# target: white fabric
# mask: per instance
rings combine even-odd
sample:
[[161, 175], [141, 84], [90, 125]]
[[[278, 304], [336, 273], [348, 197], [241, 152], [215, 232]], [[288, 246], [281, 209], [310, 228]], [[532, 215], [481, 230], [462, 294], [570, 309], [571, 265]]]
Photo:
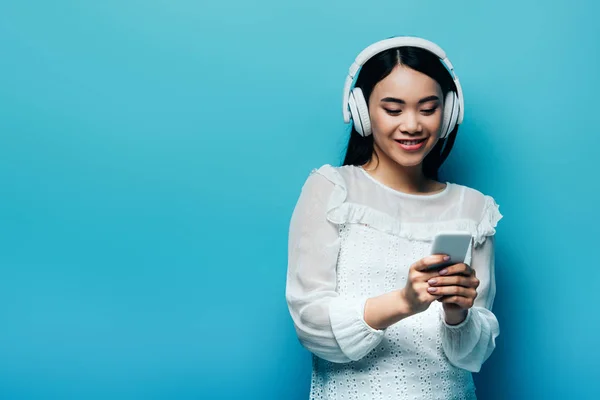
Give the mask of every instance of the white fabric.
[[[495, 294], [494, 265], [494, 235], [497, 222], [502, 218], [494, 199], [468, 187], [449, 183], [443, 191], [432, 195], [416, 195], [399, 192], [380, 183], [360, 167], [324, 165], [310, 174], [303, 187], [290, 222], [286, 298], [298, 337], [303, 346], [313, 353], [313, 366], [310, 399], [476, 399], [471, 372], [478, 372], [495, 347], [495, 340], [499, 333], [498, 321], [491, 311]], [[407, 318], [383, 330], [372, 329], [364, 320], [364, 304], [367, 299], [404, 287], [410, 266], [419, 259], [427, 255], [434, 235], [441, 230], [469, 230], [474, 237], [467, 261], [476, 271], [480, 284], [474, 307], [469, 310], [466, 320], [455, 326], [446, 325], [441, 302], [434, 301], [426, 311]]]

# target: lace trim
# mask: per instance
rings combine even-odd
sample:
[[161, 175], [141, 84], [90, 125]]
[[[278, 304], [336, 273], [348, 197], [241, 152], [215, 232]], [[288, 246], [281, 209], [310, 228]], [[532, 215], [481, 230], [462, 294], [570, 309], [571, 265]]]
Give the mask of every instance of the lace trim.
[[318, 169], [314, 169], [311, 173], [318, 173], [334, 183], [335, 187], [328, 203], [327, 218], [330, 222], [339, 225], [346, 223], [363, 224], [383, 232], [405, 238], [410, 240], [431, 241], [437, 232], [451, 230], [468, 231], [473, 235], [475, 247], [479, 246], [485, 242], [486, 237], [494, 235], [497, 222], [503, 217], [499, 211], [499, 207], [491, 196], [486, 196], [482, 220], [478, 222], [471, 219], [457, 219], [449, 221], [443, 221], [428, 223], [404, 223], [388, 214], [364, 205], [345, 201], [347, 197], [347, 191], [344, 179], [336, 168], [327, 164]]

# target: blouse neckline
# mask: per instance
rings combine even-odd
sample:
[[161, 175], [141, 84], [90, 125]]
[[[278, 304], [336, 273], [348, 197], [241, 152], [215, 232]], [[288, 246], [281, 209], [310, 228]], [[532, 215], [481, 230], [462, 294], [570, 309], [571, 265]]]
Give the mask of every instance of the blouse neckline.
[[445, 182], [446, 186], [443, 190], [429, 194], [415, 194], [403, 192], [392, 188], [384, 184], [372, 176], [361, 166], [357, 166], [358, 169], [370, 180], [385, 190], [394, 194], [398, 196], [406, 198], [419, 199], [435, 199], [443, 196], [449, 192], [451, 184], [450, 182]]

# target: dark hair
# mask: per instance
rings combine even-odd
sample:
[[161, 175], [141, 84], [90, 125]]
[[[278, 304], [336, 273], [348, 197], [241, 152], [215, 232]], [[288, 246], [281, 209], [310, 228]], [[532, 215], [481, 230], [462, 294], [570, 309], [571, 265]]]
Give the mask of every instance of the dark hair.
[[[456, 86], [449, 72], [436, 55], [424, 49], [406, 46], [387, 50], [378, 54], [366, 62], [360, 70], [355, 86], [361, 88], [367, 103], [375, 85], [391, 73], [394, 67], [398, 65], [403, 65], [425, 74], [438, 82], [442, 90], [444, 98], [450, 89], [456, 91]], [[363, 138], [352, 125], [349, 141], [344, 159], [343, 165], [350, 165], [361, 166], [369, 161], [374, 153], [373, 134]], [[438, 171], [452, 149], [458, 130], [457, 125], [446, 138], [439, 140], [435, 146], [425, 158], [423, 162], [423, 172], [428, 178], [438, 180]]]

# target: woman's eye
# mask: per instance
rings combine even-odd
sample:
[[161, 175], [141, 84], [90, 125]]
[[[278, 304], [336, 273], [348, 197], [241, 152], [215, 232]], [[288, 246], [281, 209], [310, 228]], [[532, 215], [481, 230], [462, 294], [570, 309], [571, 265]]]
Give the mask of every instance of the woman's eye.
[[391, 115], [396, 115], [400, 114], [401, 110], [395, 110], [385, 109], [386, 112]]
[[[402, 111], [403, 110], [395, 110], [383, 108], [389, 115], [395, 116], [399, 115]], [[421, 110], [421, 112], [425, 115], [430, 115], [434, 113], [437, 109], [438, 108], [437, 106], [429, 109]]]
[[429, 115], [434, 113], [436, 111], [437, 107], [434, 107], [434, 108], [423, 110], [421, 111], [426, 114], [424, 115]]

